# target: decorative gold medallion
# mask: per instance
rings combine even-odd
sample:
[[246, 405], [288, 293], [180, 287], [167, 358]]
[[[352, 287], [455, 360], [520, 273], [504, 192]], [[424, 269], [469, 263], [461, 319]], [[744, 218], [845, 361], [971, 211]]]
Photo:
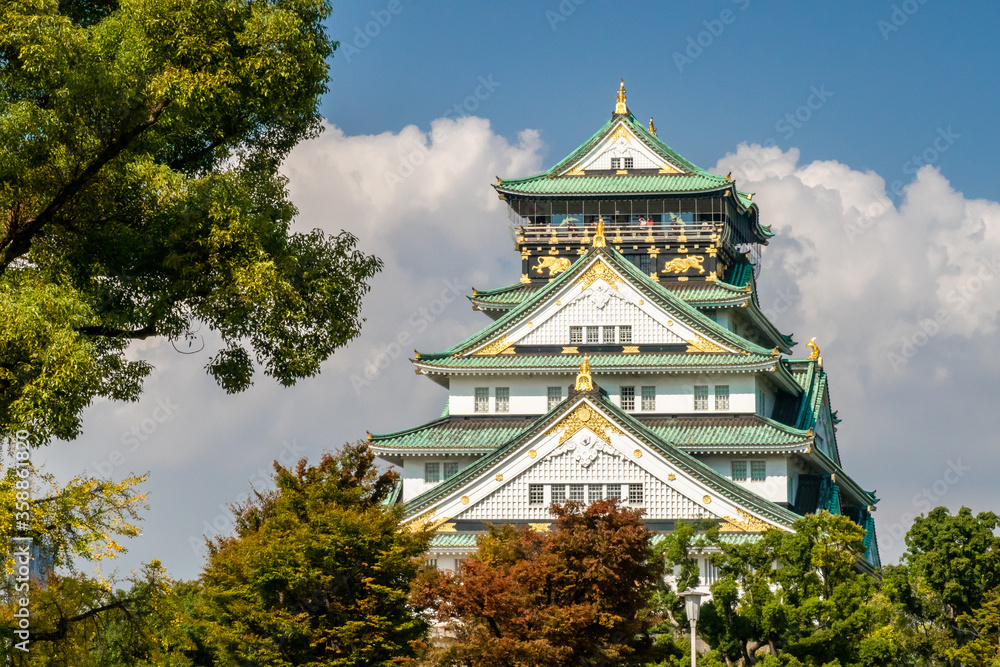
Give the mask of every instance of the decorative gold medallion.
[[495, 481], [502, 482], [503, 480], [503, 475], [501, 474], [496, 474], [495, 479], [497, 480]]
[[622, 354], [635, 354], [639, 352], [639, 348], [636, 344], [635, 346], [631, 345], [623, 346]]
[[705, 495], [703, 498], [703, 502], [706, 504], [710, 504], [712, 500], [710, 496], [709, 495]]
[[611, 445], [610, 434], [625, 435], [622, 431], [614, 424], [599, 413], [593, 410], [585, 404], [581, 404], [570, 413], [566, 415], [545, 433], [547, 437], [562, 430], [559, 440], [560, 445], [585, 427], [606, 443]]
[[532, 449], [528, 451], [528, 456], [530, 459], [534, 459], [537, 455], [537, 454], [536, 450]]
[[676, 477], [677, 476], [673, 473], [669, 473], [667, 477], [668, 481], [675, 481]]
[[600, 279], [604, 280], [616, 290], [618, 290], [619, 277], [609, 266], [602, 261], [598, 260], [582, 275], [574, 281], [574, 284], [580, 284], [585, 289], [589, 288], [591, 284]]
[[469, 502], [469, 497], [467, 496], [462, 496], [460, 500], [461, 503], [464, 504], [468, 504]]
[[634, 457], [637, 458], [641, 458], [642, 456], [642, 451], [639, 449], [635, 449], [633, 453]]

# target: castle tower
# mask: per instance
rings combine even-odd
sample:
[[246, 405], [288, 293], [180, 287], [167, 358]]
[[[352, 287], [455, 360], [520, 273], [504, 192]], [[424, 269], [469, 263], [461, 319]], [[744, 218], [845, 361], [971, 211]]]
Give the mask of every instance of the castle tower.
[[[656, 532], [669, 532], [678, 520], [711, 519], [719, 521], [724, 539], [751, 540], [770, 527], [789, 530], [800, 516], [822, 510], [845, 514], [867, 530], [865, 568], [880, 565], [872, 513], [877, 499], [843, 470], [826, 374], [814, 340], [808, 358], [790, 358], [793, 344], [759, 309], [755, 270], [761, 249], [773, 234], [761, 222], [758, 206], [727, 177], [710, 174], [673, 151], [628, 111], [623, 81], [610, 120], [576, 150], [545, 173], [525, 178], [500, 180], [493, 187], [506, 203], [523, 266], [517, 283], [471, 294], [471, 305], [492, 319], [480, 332], [442, 352], [415, 354], [416, 372], [450, 390], [442, 417], [406, 430], [369, 436], [374, 451], [402, 471], [392, 501], [404, 503], [407, 520], [435, 526], [429, 557], [445, 569], [475, 550], [475, 539], [488, 523], [517, 523], [547, 530], [549, 503], [613, 498], [644, 509], [647, 527]], [[703, 560], [702, 584], [711, 584], [712, 568]]]

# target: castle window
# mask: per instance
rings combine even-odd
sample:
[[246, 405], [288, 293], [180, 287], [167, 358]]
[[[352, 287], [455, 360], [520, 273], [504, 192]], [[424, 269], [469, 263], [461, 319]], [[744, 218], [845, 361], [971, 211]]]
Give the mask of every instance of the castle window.
[[440, 472], [440, 462], [427, 462], [425, 464], [424, 481], [428, 483], [435, 483], [441, 481]]
[[456, 475], [459, 471], [459, 462], [445, 462], [443, 465], [444, 474], [444, 478], [447, 480]]
[[611, 158], [611, 168], [616, 170], [621, 168], [621, 158]]
[[586, 326], [586, 342], [589, 344], [596, 344], [600, 342], [599, 338], [600, 332], [600, 327], [596, 326]]
[[548, 410], [551, 410], [557, 406], [562, 400], [562, 390], [561, 386], [547, 387], [547, 400]]
[[634, 161], [632, 157], [626, 157], [623, 159], [624, 167], [625, 169], [629, 169], [633, 168], [633, 165]]
[[708, 386], [702, 385], [696, 385], [694, 388], [694, 411], [706, 411], [709, 409], [708, 398]]
[[612, 499], [617, 500], [621, 500], [621, 485], [615, 484], [609, 484], [607, 487], [607, 493], [606, 497], [610, 500]]
[[489, 387], [476, 387], [475, 390], [474, 412], [481, 413], [489, 412]]
[[635, 409], [635, 386], [620, 386], [620, 406], [622, 410], [631, 411]]
[[540, 484], [529, 484], [528, 497], [529, 505], [544, 505], [544, 485]]
[[551, 503], [564, 503], [566, 499], [566, 485], [562, 484], [557, 484], [551, 486]]
[[615, 326], [603, 326], [603, 343], [615, 343]]
[[581, 484], [571, 484], [570, 487], [569, 500], [577, 502], [584, 502], [584, 493], [585, 485]]
[[751, 481], [758, 482], [766, 480], [766, 460], [754, 460], [750, 462], [750, 477]]
[[644, 501], [643, 486], [640, 482], [640, 484], [628, 484], [628, 501], [630, 505], [642, 505]]
[[571, 344], [581, 344], [583, 341], [583, 326], [570, 326], [570, 332], [569, 339]]
[[715, 385], [715, 410], [729, 410], [729, 385]]
[[437, 559], [435, 558], [431, 558], [433, 559], [428, 559], [425, 563], [426, 566], [437, 569]]
[[632, 329], [631, 325], [625, 325], [623, 326], [619, 326], [618, 332], [619, 334], [619, 343], [632, 343]]
[[643, 386], [641, 389], [641, 411], [655, 411], [656, 395], [656, 390], [655, 386]]
[[509, 412], [509, 398], [510, 392], [509, 387], [496, 387], [496, 405], [495, 410], [499, 413], [505, 413]]
[[733, 481], [747, 481], [747, 462], [744, 460], [735, 460], [731, 462], [731, 477]]
[[602, 499], [602, 495], [603, 488], [601, 484], [590, 484], [588, 487], [588, 496], [587, 500], [589, 504]]

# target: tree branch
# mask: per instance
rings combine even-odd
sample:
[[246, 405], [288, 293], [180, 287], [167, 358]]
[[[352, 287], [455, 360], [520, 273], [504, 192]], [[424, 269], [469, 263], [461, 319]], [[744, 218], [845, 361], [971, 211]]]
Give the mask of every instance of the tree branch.
[[27, 253], [30, 248], [32, 239], [46, 224], [50, 223], [65, 205], [87, 185], [106, 164], [119, 155], [144, 131], [155, 124], [164, 111], [172, 101], [166, 98], [153, 106], [145, 119], [108, 144], [100, 154], [81, 172], [61, 189], [41, 212], [20, 230], [10, 229], [0, 244], [0, 276], [4, 273], [8, 265], [15, 259]]
[[81, 334], [91, 336], [99, 336], [116, 338], [145, 339], [159, 334], [154, 324], [149, 324], [139, 329], [129, 330], [105, 326], [96, 326], [80, 327], [75, 330]]

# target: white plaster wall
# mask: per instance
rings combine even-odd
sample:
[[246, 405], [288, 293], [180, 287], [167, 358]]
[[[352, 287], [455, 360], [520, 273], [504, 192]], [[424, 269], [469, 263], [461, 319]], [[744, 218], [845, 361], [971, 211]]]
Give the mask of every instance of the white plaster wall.
[[722, 476], [732, 480], [731, 461], [736, 460], [748, 460], [748, 477], [749, 475], [749, 460], [765, 460], [767, 477], [764, 481], [739, 481], [735, 483], [764, 498], [776, 502], [789, 502], [788, 457], [784, 456], [711, 455], [700, 455], [696, 457]]
[[[600, 375], [594, 378], [608, 393], [613, 402], [620, 405], [620, 386], [636, 386], [636, 412], [641, 408], [641, 386], [656, 386], [656, 412], [668, 414], [694, 413], [693, 387], [697, 384], [709, 386], [709, 413], [715, 413], [714, 385], [730, 385], [730, 407], [727, 413], [753, 413], [756, 408], [756, 383], [754, 374], [731, 374], [705, 375], [658, 375], [654, 374]], [[523, 376], [456, 376], [452, 377], [449, 402], [450, 415], [484, 414], [474, 412], [474, 391], [476, 387], [488, 387], [490, 391], [490, 414], [495, 414], [495, 390], [497, 386], [510, 388], [510, 415], [543, 414], [547, 411], [547, 387], [552, 386], [562, 387], [564, 399], [575, 378], [575, 373], [563, 375]], [[773, 394], [769, 403], [773, 406]]]
[[[533, 328], [518, 344], [527, 345], [571, 345], [570, 338], [570, 326], [630, 325], [632, 329], [632, 340], [628, 344], [683, 344], [683, 339], [658, 322], [637, 305], [628, 301], [609, 286], [600, 292], [592, 288], [565, 305], [544, 322]], [[616, 343], [620, 343], [616, 329]]]
[[439, 456], [411, 456], [403, 457], [402, 464], [399, 468], [403, 482], [403, 503], [434, 487], [437, 483], [424, 482], [425, 462], [433, 461], [441, 464], [441, 477], [443, 482], [443, 462], [459, 462], [459, 471], [473, 462], [478, 458], [470, 455], [458, 456], [437, 455]]

